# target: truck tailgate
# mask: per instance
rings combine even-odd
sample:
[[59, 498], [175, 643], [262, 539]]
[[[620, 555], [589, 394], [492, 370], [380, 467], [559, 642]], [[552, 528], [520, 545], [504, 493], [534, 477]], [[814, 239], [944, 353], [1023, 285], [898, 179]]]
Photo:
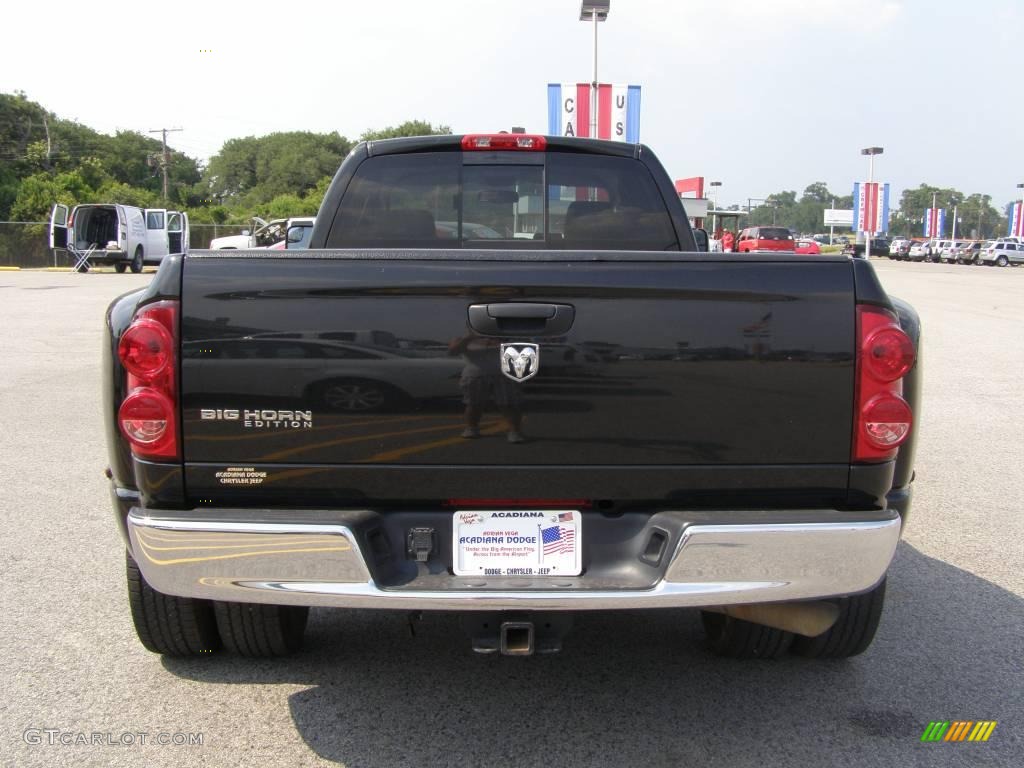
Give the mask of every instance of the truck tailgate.
[[[456, 259], [437, 253], [306, 252], [281, 258], [246, 254], [191, 256], [183, 268], [182, 386], [184, 461], [237, 470], [240, 465], [402, 465], [574, 467], [585, 466], [841, 465], [849, 462], [854, 394], [854, 279], [849, 260], [832, 258], [733, 258], [633, 253], [593, 260], [566, 252], [460, 252]], [[510, 302], [571, 306], [572, 326], [554, 336], [530, 325], [493, 336], [480, 335], [468, 325], [468, 307]], [[523, 382], [502, 374], [501, 343], [537, 343], [536, 375]], [[464, 437], [467, 405], [482, 410], [479, 439]], [[510, 419], [521, 418], [522, 444], [506, 440]]]

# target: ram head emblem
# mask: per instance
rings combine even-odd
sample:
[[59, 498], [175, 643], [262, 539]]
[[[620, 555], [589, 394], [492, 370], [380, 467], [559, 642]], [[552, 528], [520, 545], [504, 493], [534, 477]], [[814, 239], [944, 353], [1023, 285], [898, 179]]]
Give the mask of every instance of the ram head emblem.
[[503, 374], [509, 378], [518, 381], [524, 381], [533, 377], [539, 371], [539, 347], [535, 344], [501, 344], [501, 365]]

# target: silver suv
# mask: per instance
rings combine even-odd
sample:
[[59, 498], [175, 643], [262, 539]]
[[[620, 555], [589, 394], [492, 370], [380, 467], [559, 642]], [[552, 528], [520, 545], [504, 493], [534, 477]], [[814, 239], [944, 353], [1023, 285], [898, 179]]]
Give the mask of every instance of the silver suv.
[[1016, 265], [1024, 262], [1024, 244], [1020, 244], [1006, 240], [999, 240], [981, 251], [978, 256], [978, 262], [990, 266], [994, 264], [1003, 267], [1012, 264]]

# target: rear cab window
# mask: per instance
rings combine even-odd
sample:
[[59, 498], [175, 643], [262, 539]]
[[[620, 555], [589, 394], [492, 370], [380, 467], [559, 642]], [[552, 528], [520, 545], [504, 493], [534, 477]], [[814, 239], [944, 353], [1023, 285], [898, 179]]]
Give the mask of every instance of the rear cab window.
[[767, 240], [793, 240], [793, 235], [789, 230], [784, 228], [766, 227], [762, 227], [759, 231], [759, 238]]
[[509, 158], [489, 164], [485, 157], [464, 159], [461, 152], [424, 152], [370, 157], [360, 165], [345, 192], [327, 239], [327, 248], [514, 248], [630, 250], [681, 250], [668, 210], [651, 174], [643, 163], [631, 158], [560, 152]]

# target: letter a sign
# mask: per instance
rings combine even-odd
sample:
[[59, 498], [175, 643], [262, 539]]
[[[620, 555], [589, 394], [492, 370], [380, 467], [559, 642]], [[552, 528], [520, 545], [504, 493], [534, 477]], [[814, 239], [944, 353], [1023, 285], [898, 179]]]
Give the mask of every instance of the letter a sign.
[[[640, 85], [627, 85], [598, 84], [597, 138], [634, 143], [639, 143]], [[573, 84], [548, 84], [548, 134], [554, 136], [591, 137], [591, 102], [592, 86], [587, 83]]]

